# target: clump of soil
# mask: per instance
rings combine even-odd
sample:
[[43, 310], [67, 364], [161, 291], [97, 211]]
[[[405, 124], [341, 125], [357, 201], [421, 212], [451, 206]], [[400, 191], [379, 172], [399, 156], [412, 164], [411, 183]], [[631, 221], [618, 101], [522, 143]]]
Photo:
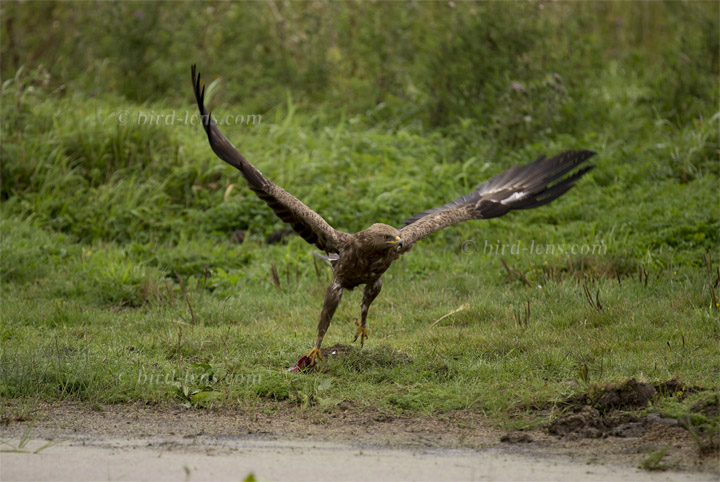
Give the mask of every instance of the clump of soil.
[[654, 387], [650, 384], [639, 382], [634, 379], [630, 379], [617, 387], [609, 387], [601, 391], [601, 392], [595, 404], [605, 413], [615, 410], [639, 409], [647, 406], [657, 393]]
[[647, 407], [650, 402], [659, 395], [667, 395], [688, 391], [687, 387], [676, 378], [654, 385], [637, 381], [633, 377], [616, 386], [595, 387], [586, 393], [568, 398], [559, 404], [569, 412], [555, 419], [548, 428], [548, 433], [573, 439], [585, 438], [626, 437], [641, 437], [654, 427], [681, 427], [676, 419], [663, 417], [657, 413], [642, 417], [626, 413], [617, 413], [626, 410], [638, 410]]
[[641, 437], [654, 427], [658, 426], [673, 427], [679, 427], [680, 423], [676, 419], [662, 417], [658, 414], [652, 414], [645, 417], [641, 417], [625, 413], [618, 414], [614, 416], [604, 416], [595, 408], [588, 406], [583, 406], [577, 411], [560, 417], [553, 421], [548, 428], [548, 433], [573, 439], [588, 438], [625, 437]]
[[646, 407], [652, 399], [656, 396], [657, 392], [654, 386], [647, 383], [639, 382], [632, 378], [616, 386], [595, 387], [586, 393], [571, 397], [560, 403], [561, 407], [568, 407], [572, 409], [588, 406], [595, 408], [604, 414], [616, 410], [627, 410], [640, 409]]
[[664, 382], [661, 382], [654, 385], [655, 390], [661, 395], [667, 396], [672, 395], [679, 393], [689, 393], [697, 391], [699, 387], [688, 387], [680, 381], [679, 377], [676, 376], [671, 379]]
[[548, 428], [549, 433], [556, 435], [564, 436], [573, 434], [578, 435], [573, 438], [599, 438], [601, 434], [600, 430], [604, 428], [601, 415], [597, 410], [589, 406], [581, 406], [577, 412], [564, 415], [554, 420]]

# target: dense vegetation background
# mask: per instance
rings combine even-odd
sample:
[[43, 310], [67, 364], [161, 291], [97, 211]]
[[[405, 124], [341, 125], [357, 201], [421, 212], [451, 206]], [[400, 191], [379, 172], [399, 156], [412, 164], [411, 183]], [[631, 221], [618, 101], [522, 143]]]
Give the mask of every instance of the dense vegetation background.
[[[275, 396], [291, 383], [276, 373], [310, 346], [327, 272], [314, 268], [309, 246], [293, 236], [283, 245], [265, 245], [264, 236], [283, 226], [243, 185], [237, 173], [214, 157], [199, 126], [182, 120], [195, 112], [188, 69], [196, 62], [209, 86], [209, 102], [215, 114], [255, 118], [222, 127], [230, 139], [270, 178], [309, 204], [340, 230], [358, 231], [377, 221], [398, 225], [408, 215], [454, 198], [510, 165], [571, 148], [595, 149], [597, 169], [561, 200], [541, 209], [448, 229], [427, 239], [389, 273], [390, 282], [369, 322], [379, 346], [404, 351], [436, 349], [414, 359], [412, 370], [366, 347], [365, 372], [347, 368], [361, 396], [393, 405], [411, 384], [408, 407], [503, 407], [517, 397], [553, 397], [585, 366], [592, 380], [638, 376], [658, 379], [678, 374], [695, 383], [715, 384], [719, 373], [716, 263], [720, 256], [718, 97], [720, 9], [717, 2], [93, 2], [5, 2], [1, 3], [2, 159], [0, 267], [3, 365], [0, 394], [114, 400], [166, 396], [166, 389], [138, 384], [137, 369], [180, 367], [179, 357], [229, 372], [264, 368], [277, 387], [226, 389], [235, 396]], [[602, 252], [511, 253], [504, 258], [521, 275], [508, 277], [499, 255], [487, 245], [603, 246]], [[421, 335], [438, 317], [467, 302], [470, 306], [444, 335]], [[353, 303], [340, 310], [327, 342], [351, 336], [341, 320], [358, 316]], [[528, 339], [516, 309], [533, 300], [533, 337]], [[580, 282], [590, 283], [605, 309], [587, 303]], [[249, 230], [244, 245], [231, 243], [233, 231]], [[207, 331], [182, 332], [184, 323], [204, 325]], [[196, 309], [191, 314], [182, 292], [186, 287]]]
[[[428, 2], [335, 2], [163, 3], [7, 2], [2, 7], [3, 148], [2, 195], [7, 211], [34, 218], [34, 224], [73, 234], [83, 240], [140, 241], [169, 238], [191, 226], [200, 233], [250, 227], [265, 234], [279, 225], [270, 212], [240, 188], [238, 202], [220, 203], [233, 173], [210, 157], [195, 126], [180, 122], [188, 112], [194, 114], [187, 66], [194, 61], [213, 83], [209, 93], [216, 113], [263, 116], [262, 126], [229, 126], [229, 135], [272, 176], [346, 230], [359, 230], [375, 219], [396, 223], [411, 212], [456, 195], [505, 165], [534, 157], [539, 152], [582, 146], [602, 152], [594, 182], [604, 187], [605, 208], [642, 184], [644, 192], [661, 182], [673, 187], [718, 179], [717, 142], [718, 18], [715, 2], [480, 3]], [[718, 244], [717, 206], [705, 198], [682, 228], [673, 216], [657, 216], [648, 248], [699, 247], [692, 255]], [[606, 217], [604, 232], [623, 226], [623, 218]], [[176, 126], [148, 125], [152, 113], [162, 125], [173, 115]], [[49, 189], [67, 194], [47, 196]], [[176, 222], [189, 215], [193, 223]]]

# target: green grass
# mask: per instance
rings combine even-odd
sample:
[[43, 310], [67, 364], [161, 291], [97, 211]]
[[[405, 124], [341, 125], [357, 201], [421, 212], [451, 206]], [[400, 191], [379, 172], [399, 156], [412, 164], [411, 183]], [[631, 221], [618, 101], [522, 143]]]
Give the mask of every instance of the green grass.
[[[196, 403], [246, 404], [262, 399], [309, 405], [347, 402], [425, 414], [465, 409], [499, 416], [521, 416], [524, 409], [562, 398], [591, 384], [618, 381], [631, 377], [657, 382], [678, 375], [685, 383], [716, 390], [719, 369], [717, 350], [720, 325], [707, 286], [713, 279], [703, 267], [650, 268], [648, 285], [633, 270], [616, 279], [617, 265], [604, 265], [604, 257], [586, 257], [587, 269], [577, 270], [573, 257], [506, 256], [509, 263], [524, 270], [532, 288], [518, 281], [509, 282], [498, 256], [432, 246], [419, 246], [388, 272], [385, 289], [371, 310], [369, 341], [361, 351], [358, 346], [340, 359], [328, 359], [317, 373], [295, 376], [284, 371], [311, 346], [329, 268], [317, 279], [308, 253], [297, 239], [282, 247], [267, 247], [252, 240], [236, 249], [255, 261], [225, 286], [215, 278], [227, 276], [219, 269], [207, 280], [185, 277], [195, 318], [194, 324], [177, 282], [127, 249], [103, 243], [75, 250], [60, 235], [53, 238], [15, 217], [3, 222], [4, 233], [21, 233], [21, 237], [4, 236], [3, 248], [24, 253], [18, 262], [34, 271], [30, 282], [6, 282], [3, 286], [2, 370], [0, 376], [2, 397], [116, 403], [135, 400], [158, 401], [168, 399]], [[347, 293], [324, 344], [350, 344], [361, 293]], [[599, 294], [602, 310], [592, 307], [585, 298], [582, 285]], [[270, 280], [270, 263], [278, 265], [282, 288], [273, 287]], [[520, 324], [514, 313], [530, 301], [530, 319]], [[577, 373], [583, 364], [590, 370], [587, 381]], [[465, 309], [436, 323], [443, 315], [464, 305]], [[317, 386], [332, 381], [319, 394]], [[214, 391], [211, 399], [198, 394]], [[203, 286], [219, 286], [213, 292]]]
[[654, 451], [643, 460], [640, 467], [646, 470], [653, 471], [660, 471], [667, 470], [667, 466], [661, 462], [663, 458], [668, 450], [669, 446], [667, 446], [662, 449]]
[[[214, 157], [198, 125], [149, 125], [138, 122], [140, 114], [193, 111], [188, 78], [181, 79], [187, 96], [135, 104], [111, 88], [100, 95], [56, 86], [42, 67], [21, 69], [2, 86], [2, 177], [0, 215], [0, 398], [23, 401], [83, 401], [92, 404], [173, 400], [199, 407], [215, 404], [246, 406], [262, 401], [329, 411], [341, 402], [419, 415], [468, 409], [518, 427], [544, 422], [551, 413], [532, 410], [594, 386], [634, 377], [642, 381], [663, 381], [676, 376], [707, 398], [720, 390], [720, 331], [717, 272], [720, 255], [720, 218], [717, 187], [720, 176], [717, 101], [715, 68], [693, 63], [682, 78], [654, 76], [653, 56], [633, 43], [622, 57], [604, 53], [603, 62], [577, 63], [577, 84], [567, 81], [562, 99], [546, 98], [547, 79], [528, 83], [529, 96], [507, 99], [508, 93], [480, 92], [490, 112], [462, 115], [462, 98], [424, 93], [425, 107], [454, 102], [455, 116], [438, 126], [413, 117], [412, 99], [376, 104], [373, 110], [349, 114], [332, 97], [312, 105], [280, 95], [258, 125], [225, 127], [226, 134], [267, 176], [314, 208], [336, 227], [353, 233], [377, 221], [396, 225], [415, 212], [446, 202], [513, 164], [576, 147], [596, 150], [596, 169], [560, 200], [539, 209], [452, 227], [422, 241], [387, 273], [383, 291], [370, 310], [368, 343], [325, 361], [313, 374], [290, 374], [286, 370], [311, 348], [330, 268], [313, 264], [312, 248], [295, 236], [282, 245], [265, 245], [263, 238], [283, 225], [243, 184], [238, 173]], [[346, 293], [323, 344], [351, 344], [361, 292]], [[692, 419], [688, 401], [669, 396], [658, 401], [651, 409]], [[541, 127], [516, 125], [518, 113], [546, 108]], [[237, 228], [249, 232], [242, 246], [229, 241]], [[543, 76], [552, 74], [535, 53], [528, 54]], [[695, 415], [694, 427], [716, 427], [717, 422]], [[506, 81], [518, 72], [499, 69], [493, 82]], [[248, 113], [243, 108], [224, 105], [214, 113]], [[705, 47], [683, 46], [692, 58]], [[462, 57], [463, 36], [453, 53]], [[279, 274], [280, 286], [272, 281], [273, 266]], [[703, 43], [700, 33], [686, 41]]]

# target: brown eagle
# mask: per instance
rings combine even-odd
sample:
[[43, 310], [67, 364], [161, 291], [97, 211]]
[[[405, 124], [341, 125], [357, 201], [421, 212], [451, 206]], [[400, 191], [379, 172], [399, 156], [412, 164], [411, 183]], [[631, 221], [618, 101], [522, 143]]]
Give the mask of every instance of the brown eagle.
[[444, 205], [421, 212], [407, 219], [399, 229], [385, 224], [377, 223], [360, 232], [351, 234], [334, 229], [319, 215], [295, 197], [269, 180], [242, 155], [221, 132], [204, 105], [205, 86], [201, 87], [200, 76], [193, 65], [191, 71], [194, 90], [204, 127], [211, 147], [217, 156], [240, 171], [252, 191], [267, 204], [283, 222], [288, 223], [297, 234], [326, 253], [323, 257], [332, 263], [334, 278], [327, 290], [318, 326], [318, 333], [315, 345], [307, 356], [313, 365], [316, 358], [322, 359], [320, 346], [345, 289], [351, 290], [359, 285], [365, 285], [361, 305], [361, 317], [355, 337], [363, 344], [367, 335], [366, 321], [369, 307], [382, 288], [382, 276], [392, 263], [411, 248], [415, 242], [443, 228], [463, 221], [499, 217], [512, 210], [534, 208], [549, 203], [569, 190], [577, 180], [594, 167], [590, 164], [575, 170], [595, 153], [586, 150], [566, 151], [548, 159], [543, 156], [526, 165], [517, 165], [479, 185], [471, 192]]

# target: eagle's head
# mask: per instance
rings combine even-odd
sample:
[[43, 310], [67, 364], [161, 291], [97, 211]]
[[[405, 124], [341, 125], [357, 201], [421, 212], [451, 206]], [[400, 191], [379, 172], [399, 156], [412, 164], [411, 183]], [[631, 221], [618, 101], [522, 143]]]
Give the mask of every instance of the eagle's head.
[[388, 225], [380, 223], [377, 223], [370, 226], [369, 228], [362, 232], [366, 242], [376, 250], [381, 251], [396, 247], [402, 247], [403, 242], [397, 229]]

